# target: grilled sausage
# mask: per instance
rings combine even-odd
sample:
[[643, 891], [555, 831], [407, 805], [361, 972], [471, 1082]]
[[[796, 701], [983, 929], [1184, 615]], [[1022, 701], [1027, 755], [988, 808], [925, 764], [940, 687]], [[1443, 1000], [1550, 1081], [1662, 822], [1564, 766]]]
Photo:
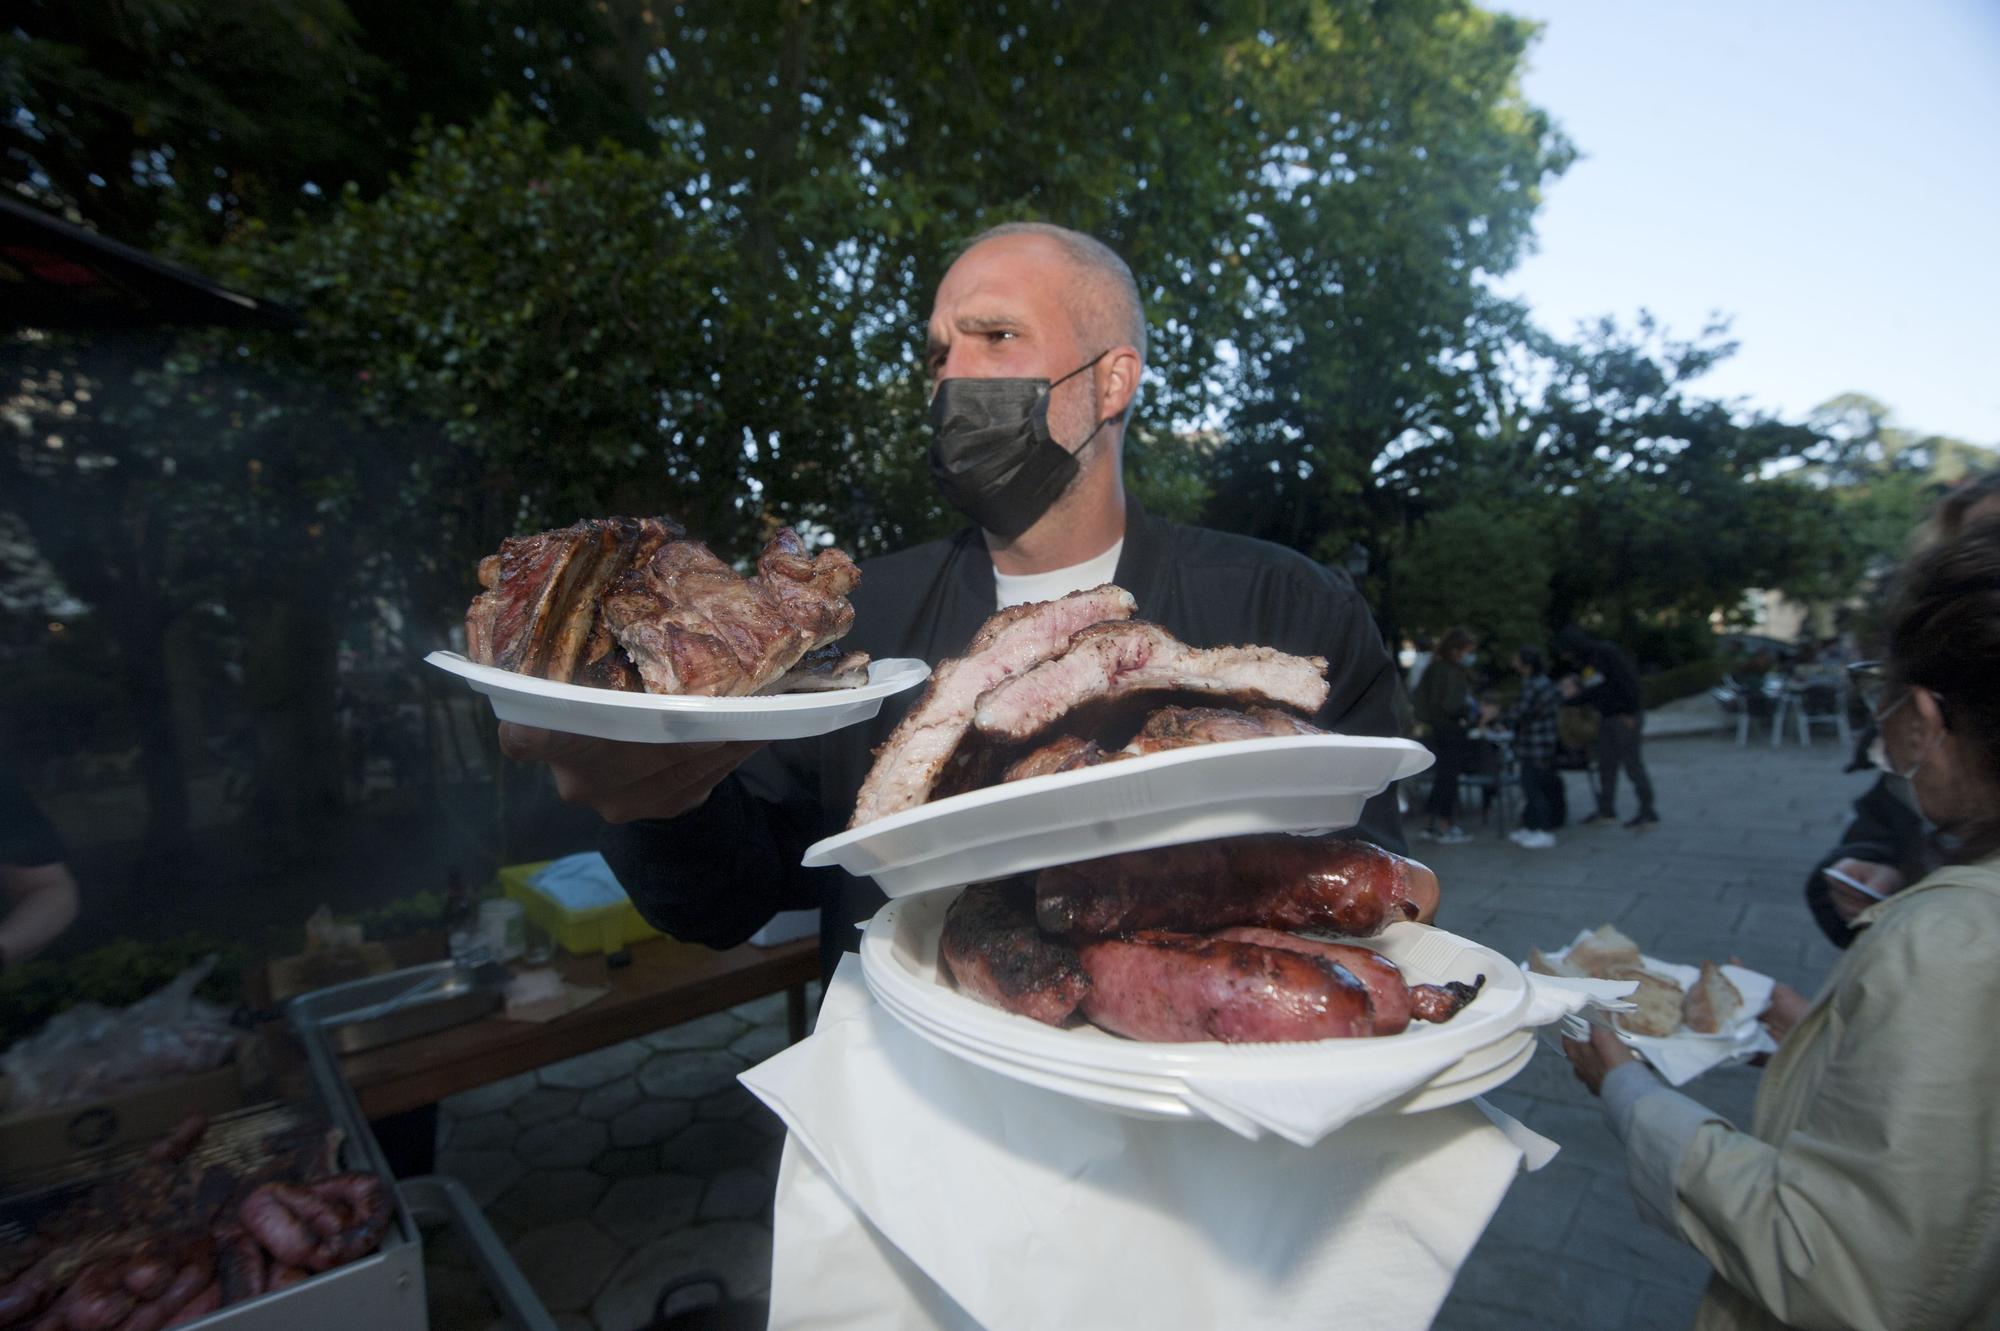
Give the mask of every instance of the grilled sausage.
[[155, 1143], [147, 1152], [147, 1159], [157, 1163], [167, 1163], [177, 1161], [187, 1154], [199, 1140], [208, 1126], [208, 1116], [198, 1110], [187, 1115], [168, 1136]]
[[1093, 986], [1082, 1002], [1082, 1014], [1100, 1027], [1135, 1040], [1255, 1042], [1313, 1040], [1371, 1035], [1375, 1026], [1367, 987], [1344, 966], [1321, 958], [1242, 942], [1159, 933], [1085, 943], [1078, 951]]
[[1255, 926], [1282, 930], [1321, 929], [1354, 936], [1374, 935], [1393, 920], [1421, 918], [1426, 901], [1435, 909], [1436, 877], [1423, 866], [1362, 841], [1272, 835], [1210, 841], [1128, 853], [1047, 869], [1038, 876], [1036, 919], [1045, 931], [1075, 937], [1107, 937], [1150, 928], [1206, 932], [1233, 926]]
[[1368, 987], [1374, 1019], [1373, 1035], [1396, 1035], [1408, 1027], [1412, 1014], [1411, 990], [1398, 967], [1386, 958], [1364, 947], [1330, 943], [1269, 929], [1240, 927], [1220, 931], [1215, 937], [1317, 956], [1341, 965]]

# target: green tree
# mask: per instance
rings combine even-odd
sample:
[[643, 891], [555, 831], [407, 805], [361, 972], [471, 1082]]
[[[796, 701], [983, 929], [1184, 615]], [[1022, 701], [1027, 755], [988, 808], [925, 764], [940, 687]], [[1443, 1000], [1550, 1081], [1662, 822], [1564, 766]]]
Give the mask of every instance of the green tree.
[[323, 214], [327, 201], [350, 181], [372, 194], [407, 157], [412, 133], [426, 120], [450, 123], [477, 117], [500, 91], [520, 96], [568, 141], [590, 143], [605, 134], [633, 144], [650, 139], [651, 58], [663, 29], [644, 0], [517, 0], [419, 5], [357, 0], [26, 0], [0, 35], [0, 82], [10, 113], [0, 124], [0, 178], [133, 244], [155, 245], [164, 226], [182, 232], [182, 244], [219, 240], [249, 218], [280, 221]]
[[1404, 631], [1438, 636], [1453, 626], [1468, 626], [1487, 644], [1495, 660], [1504, 662], [1513, 647], [1547, 642], [1549, 596], [1554, 565], [1545, 516], [1518, 506], [1469, 500], [1440, 510], [1422, 520], [1388, 562], [1394, 586], [1388, 588]]

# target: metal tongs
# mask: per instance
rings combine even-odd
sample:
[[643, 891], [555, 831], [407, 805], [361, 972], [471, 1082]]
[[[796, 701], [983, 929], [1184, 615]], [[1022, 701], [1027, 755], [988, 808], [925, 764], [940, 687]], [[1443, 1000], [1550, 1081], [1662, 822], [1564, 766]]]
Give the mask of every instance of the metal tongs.
[[344, 1025], [383, 1017], [404, 1007], [433, 992], [466, 971], [462, 967], [442, 970], [390, 998], [368, 1006], [340, 1013], [327, 1025]]

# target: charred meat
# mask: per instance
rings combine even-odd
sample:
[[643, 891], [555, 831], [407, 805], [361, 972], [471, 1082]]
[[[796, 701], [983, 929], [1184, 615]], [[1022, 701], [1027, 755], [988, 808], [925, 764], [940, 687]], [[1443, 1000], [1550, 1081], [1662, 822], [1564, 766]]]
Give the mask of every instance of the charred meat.
[[1052, 934], [1099, 937], [1149, 928], [1204, 932], [1244, 925], [1283, 930], [1322, 930], [1353, 936], [1373, 935], [1395, 919], [1419, 919], [1426, 899], [1436, 902], [1435, 876], [1422, 866], [1365, 842], [1279, 834], [1210, 841], [1122, 854], [1043, 870], [1037, 882], [1037, 919]]
[[[553, 680], [621, 690], [723, 696], [782, 690], [803, 662], [838, 639], [851, 626], [853, 610], [846, 598], [859, 579], [854, 563], [838, 550], [812, 551], [791, 528], [781, 528], [764, 548], [755, 577], [743, 578], [668, 518], [589, 519], [565, 529], [510, 539], [479, 567], [483, 591], [473, 602], [466, 617], [467, 653], [473, 661]], [[844, 662], [838, 655], [798, 676], [796, 682], [812, 688], [841, 687], [865, 672], [866, 657]]]
[[1057, 1027], [1067, 1023], [1092, 984], [1070, 944], [1041, 935], [1034, 922], [1031, 892], [1024, 883], [986, 883], [968, 887], [948, 909], [940, 940], [941, 955], [959, 988], [989, 1004]]

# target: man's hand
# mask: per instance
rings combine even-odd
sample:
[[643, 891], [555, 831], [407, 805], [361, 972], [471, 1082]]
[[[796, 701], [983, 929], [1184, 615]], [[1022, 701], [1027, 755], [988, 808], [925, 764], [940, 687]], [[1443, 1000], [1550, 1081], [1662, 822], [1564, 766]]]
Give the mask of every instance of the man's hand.
[[1759, 1016], [1760, 1021], [1775, 1041], [1782, 1043], [1811, 1005], [1811, 1000], [1799, 991], [1783, 983], [1777, 983], [1774, 988], [1767, 1007]]
[[[1902, 873], [1892, 866], [1851, 858], [1841, 858], [1829, 867], [1858, 880], [1886, 896], [1894, 894], [1905, 885]], [[1874, 899], [1832, 878], [1828, 878], [1831, 904], [1842, 920], [1850, 923], [1859, 913], [1878, 903]]]
[[1636, 1059], [1637, 1055], [1607, 1027], [1593, 1023], [1588, 1043], [1564, 1037], [1562, 1043], [1576, 1076], [1593, 1095], [1600, 1095], [1602, 1083], [1611, 1071]]
[[1569, 699], [1573, 699], [1580, 695], [1580, 685], [1575, 675], [1565, 675], [1557, 681], [1558, 690], [1562, 697]]
[[724, 778], [762, 745], [757, 742], [648, 744], [605, 740], [503, 722], [498, 729], [502, 753], [515, 761], [548, 763], [561, 797], [568, 802], [587, 806], [609, 823], [680, 816], [700, 806]]

